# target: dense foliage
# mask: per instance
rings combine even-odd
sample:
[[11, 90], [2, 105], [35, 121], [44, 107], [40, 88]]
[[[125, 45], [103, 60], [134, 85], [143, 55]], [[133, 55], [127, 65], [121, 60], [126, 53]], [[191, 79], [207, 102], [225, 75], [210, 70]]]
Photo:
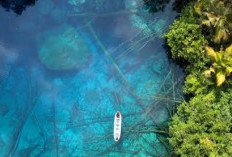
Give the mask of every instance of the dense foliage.
[[183, 10], [179, 18], [171, 25], [170, 30], [165, 36], [167, 39], [167, 43], [170, 47], [171, 55], [174, 60], [184, 60], [188, 62], [188, 65], [186, 69], [187, 74], [185, 84], [183, 89], [186, 94], [186, 100], [177, 107], [177, 112], [172, 118], [172, 120], [169, 125], [169, 140], [174, 149], [174, 153], [179, 156], [186, 157], [232, 157], [232, 81], [231, 77], [232, 67], [232, 35], [230, 32], [232, 29], [231, 18], [232, 20], [232, 2], [228, 0], [199, 0], [194, 2], [192, 2]]
[[204, 47], [207, 43], [207, 42], [204, 37], [201, 33], [201, 29], [199, 25], [186, 23], [185, 21], [181, 20], [176, 20], [170, 28], [170, 31], [164, 36], [167, 37], [168, 46], [169, 45], [171, 49], [171, 54], [174, 59], [183, 59], [187, 61], [188, 63], [192, 63], [193, 66], [198, 67], [203, 67], [206, 62], [207, 62], [208, 58], [206, 58], [206, 55], [204, 51]]
[[213, 91], [206, 95], [198, 95], [196, 96], [188, 102], [183, 102], [178, 108], [177, 114], [173, 118], [172, 124], [171, 124], [169, 129], [171, 138], [170, 139], [170, 143], [174, 146], [175, 152], [179, 155], [188, 157], [193, 156], [202, 157], [206, 156], [215, 157], [227, 157], [232, 156], [232, 136], [231, 132], [232, 112], [232, 107], [228, 104], [231, 99], [231, 94], [227, 94], [223, 93], [220, 98], [216, 98], [216, 93]]

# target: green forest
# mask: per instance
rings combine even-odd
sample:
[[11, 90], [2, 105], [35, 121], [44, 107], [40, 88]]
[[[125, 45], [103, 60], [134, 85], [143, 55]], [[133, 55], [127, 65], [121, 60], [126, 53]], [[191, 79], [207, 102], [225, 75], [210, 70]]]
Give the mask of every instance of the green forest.
[[231, 32], [232, 28], [232, 1], [228, 0], [199, 0], [189, 2], [185, 8], [181, 12], [179, 16], [170, 27], [169, 32], [164, 35], [167, 43], [170, 48], [170, 54], [174, 61], [184, 68], [186, 73], [186, 77], [183, 89], [185, 96], [185, 101], [178, 105], [176, 112], [169, 124], [169, 141], [173, 148], [173, 154], [170, 156], [193, 157], [232, 157], [232, 75], [232, 36]]

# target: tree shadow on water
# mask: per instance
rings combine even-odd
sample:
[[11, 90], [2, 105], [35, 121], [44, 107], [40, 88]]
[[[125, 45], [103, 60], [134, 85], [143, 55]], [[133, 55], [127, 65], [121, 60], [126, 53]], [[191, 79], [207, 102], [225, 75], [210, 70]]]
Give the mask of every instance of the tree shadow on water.
[[16, 14], [21, 15], [22, 13], [26, 8], [26, 7], [35, 5], [35, 4], [37, 0], [0, 0], [0, 5], [7, 11], [13, 10]]
[[170, 0], [143, 0], [144, 2], [145, 7], [148, 11], [150, 13], [155, 13], [160, 11], [164, 11], [165, 8], [167, 4], [172, 3], [172, 6], [173, 10], [179, 13], [182, 9], [183, 8], [192, 0], [174, 0], [173, 2]]
[[144, 0], [144, 2], [145, 6], [149, 13], [154, 13], [159, 11], [163, 11], [166, 5], [167, 4], [171, 1], [169, 0]]

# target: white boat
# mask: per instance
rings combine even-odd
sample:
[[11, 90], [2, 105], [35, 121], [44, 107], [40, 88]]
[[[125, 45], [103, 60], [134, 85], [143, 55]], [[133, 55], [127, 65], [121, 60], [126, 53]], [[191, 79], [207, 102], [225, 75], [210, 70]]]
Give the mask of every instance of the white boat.
[[121, 134], [121, 128], [122, 116], [120, 112], [118, 111], [117, 111], [114, 118], [114, 139], [116, 142], [119, 141]]

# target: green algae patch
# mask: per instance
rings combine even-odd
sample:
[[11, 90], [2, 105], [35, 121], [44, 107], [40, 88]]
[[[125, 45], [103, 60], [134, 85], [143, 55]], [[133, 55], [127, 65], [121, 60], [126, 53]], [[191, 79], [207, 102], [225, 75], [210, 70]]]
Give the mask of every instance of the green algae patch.
[[84, 65], [88, 62], [91, 56], [91, 51], [86, 42], [76, 31], [73, 27], [66, 25], [64, 25], [47, 32], [43, 35], [44, 40], [41, 47], [38, 52], [38, 55], [40, 60], [48, 69], [53, 70], [73, 70], [81, 68]]

